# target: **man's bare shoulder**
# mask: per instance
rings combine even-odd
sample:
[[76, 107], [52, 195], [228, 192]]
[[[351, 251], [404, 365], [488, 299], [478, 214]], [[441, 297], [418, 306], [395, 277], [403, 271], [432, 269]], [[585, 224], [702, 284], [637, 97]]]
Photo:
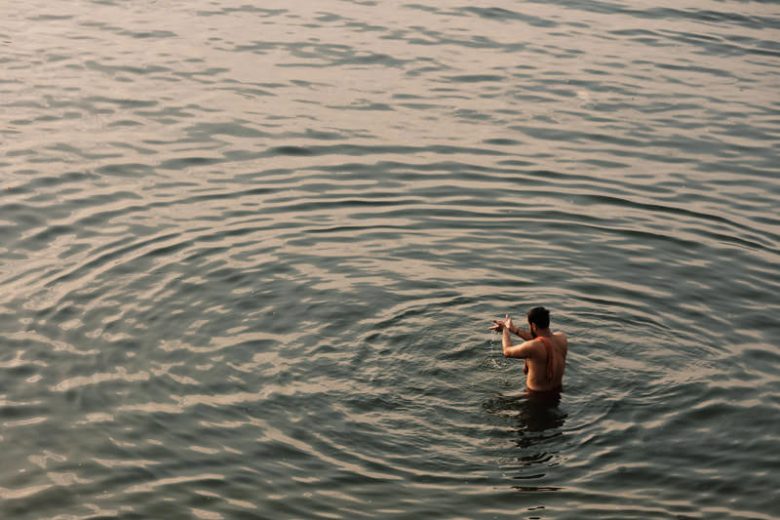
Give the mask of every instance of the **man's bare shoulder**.
[[525, 345], [530, 358], [541, 359], [546, 355], [545, 346], [543, 341], [537, 337], [538, 338], [533, 338], [524, 342], [523, 345]]
[[557, 332], [553, 333], [553, 336], [561, 342], [564, 346], [568, 346], [568, 338], [566, 334], [567, 333], [561, 332]]

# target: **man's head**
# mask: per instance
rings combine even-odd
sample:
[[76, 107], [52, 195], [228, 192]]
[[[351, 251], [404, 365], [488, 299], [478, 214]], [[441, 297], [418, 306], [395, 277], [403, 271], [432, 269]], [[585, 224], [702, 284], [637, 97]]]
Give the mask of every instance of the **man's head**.
[[550, 314], [548, 310], [543, 307], [535, 307], [530, 310], [527, 315], [529, 325], [531, 332], [535, 337], [538, 331], [549, 328], [550, 318]]

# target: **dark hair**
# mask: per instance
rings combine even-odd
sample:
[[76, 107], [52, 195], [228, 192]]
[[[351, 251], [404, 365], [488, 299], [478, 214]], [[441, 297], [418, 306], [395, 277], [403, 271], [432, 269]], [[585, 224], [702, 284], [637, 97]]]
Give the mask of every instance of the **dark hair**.
[[535, 307], [530, 310], [527, 315], [529, 323], [534, 323], [539, 329], [545, 329], [549, 327], [550, 319], [550, 315], [549, 311], [543, 307]]

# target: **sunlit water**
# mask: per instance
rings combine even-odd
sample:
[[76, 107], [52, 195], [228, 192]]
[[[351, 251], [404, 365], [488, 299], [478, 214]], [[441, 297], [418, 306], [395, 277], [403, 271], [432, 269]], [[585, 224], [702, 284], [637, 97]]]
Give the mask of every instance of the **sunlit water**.
[[[0, 5], [0, 443], [0, 518], [771, 518], [780, 515], [780, 271], [780, 8], [776, 2], [725, 1], [379, 2], [368, 1], [248, 2], [241, 0], [36, 2]], [[490, 319], [511, 311], [518, 320], [537, 303], [553, 309], [553, 325], [570, 335], [569, 366], [560, 403], [526, 400], [520, 362], [502, 358], [498, 338], [487, 331]]]

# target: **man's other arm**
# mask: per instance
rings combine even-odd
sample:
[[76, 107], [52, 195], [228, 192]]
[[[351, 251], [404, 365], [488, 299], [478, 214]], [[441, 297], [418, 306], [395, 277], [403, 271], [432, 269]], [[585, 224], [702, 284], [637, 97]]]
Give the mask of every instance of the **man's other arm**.
[[533, 339], [534, 339], [530, 331], [523, 329], [519, 327], [513, 327], [513, 331], [512, 329], [511, 332], [522, 338], [525, 341], [529, 341]]

